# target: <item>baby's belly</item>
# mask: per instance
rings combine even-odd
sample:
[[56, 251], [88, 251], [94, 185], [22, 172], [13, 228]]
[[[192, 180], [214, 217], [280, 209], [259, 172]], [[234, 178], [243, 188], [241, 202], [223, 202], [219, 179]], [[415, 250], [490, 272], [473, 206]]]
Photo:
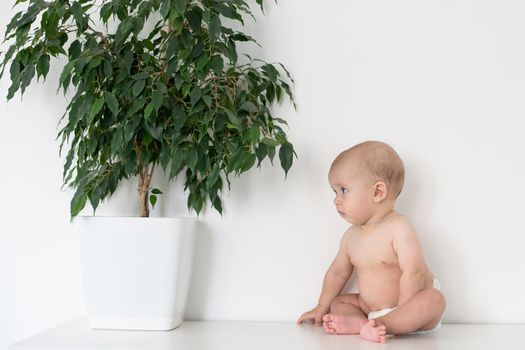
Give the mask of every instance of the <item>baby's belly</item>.
[[399, 296], [399, 283], [400, 273], [391, 271], [387, 273], [364, 273], [359, 274], [358, 279], [359, 292], [361, 300], [366, 304], [371, 311], [382, 310], [380, 309], [395, 307], [397, 304]]

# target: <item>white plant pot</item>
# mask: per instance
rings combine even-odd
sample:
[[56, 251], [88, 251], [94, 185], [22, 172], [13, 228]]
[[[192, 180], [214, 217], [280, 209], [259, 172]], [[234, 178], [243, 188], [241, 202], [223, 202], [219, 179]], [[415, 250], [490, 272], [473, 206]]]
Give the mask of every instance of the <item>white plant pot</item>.
[[93, 217], [76, 217], [75, 224], [79, 230], [83, 280], [89, 321], [91, 328], [102, 329], [154, 330], [170, 330], [180, 325], [184, 317], [194, 252], [196, 218], [181, 218]]

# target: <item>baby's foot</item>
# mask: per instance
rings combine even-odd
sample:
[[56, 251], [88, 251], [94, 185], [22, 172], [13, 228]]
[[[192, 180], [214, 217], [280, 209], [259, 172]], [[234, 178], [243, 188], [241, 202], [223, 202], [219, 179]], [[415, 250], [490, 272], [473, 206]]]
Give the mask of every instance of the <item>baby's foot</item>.
[[358, 334], [363, 326], [368, 321], [361, 316], [357, 315], [345, 316], [332, 314], [328, 314], [323, 317], [323, 326], [326, 332], [330, 334]]
[[373, 341], [382, 343], [386, 343], [386, 327], [378, 322], [376, 319], [371, 319], [362, 327], [359, 333], [362, 338]]

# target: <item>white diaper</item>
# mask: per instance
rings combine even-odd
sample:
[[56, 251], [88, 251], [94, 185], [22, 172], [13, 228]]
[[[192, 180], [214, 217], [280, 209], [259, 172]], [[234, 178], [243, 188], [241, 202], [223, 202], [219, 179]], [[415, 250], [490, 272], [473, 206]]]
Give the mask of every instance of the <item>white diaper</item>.
[[[374, 319], [385, 315], [396, 309], [398, 307], [393, 307], [395, 308], [386, 308], [381, 310], [375, 311], [371, 311], [368, 315], [368, 319]], [[440, 321], [433, 329], [429, 330], [421, 330], [410, 333], [411, 334], [424, 334], [433, 332], [441, 326], [441, 319]], [[433, 282], [433, 288], [439, 290], [440, 292], [441, 288], [440, 283], [438, 279], [434, 277]]]

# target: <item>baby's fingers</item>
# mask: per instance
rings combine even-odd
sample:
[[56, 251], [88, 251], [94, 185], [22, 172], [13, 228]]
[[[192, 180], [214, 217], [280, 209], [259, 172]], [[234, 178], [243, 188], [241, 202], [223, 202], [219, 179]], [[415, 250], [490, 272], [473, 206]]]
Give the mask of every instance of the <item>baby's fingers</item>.
[[312, 317], [310, 313], [308, 312], [301, 315], [301, 316], [297, 321], [298, 324], [301, 324], [306, 321], [306, 322], [312, 319]]

